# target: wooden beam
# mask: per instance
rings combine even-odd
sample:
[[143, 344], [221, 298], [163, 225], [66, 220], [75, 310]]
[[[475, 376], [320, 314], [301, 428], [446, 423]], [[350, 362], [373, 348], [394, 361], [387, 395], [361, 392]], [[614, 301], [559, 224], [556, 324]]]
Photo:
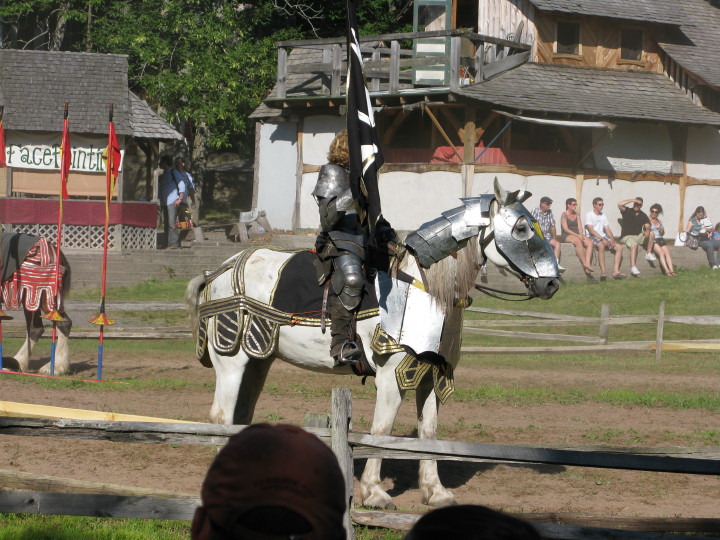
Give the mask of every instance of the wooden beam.
[[455, 145], [449, 137], [436, 117], [429, 106], [426, 106], [425, 109], [431, 119], [433, 123], [445, 140], [450, 147], [453, 148], [455, 154], [462, 163], [463, 159], [460, 155]]
[[21, 403], [8, 401], [0, 401], [0, 414], [6, 415], [25, 416], [36, 416], [45, 418], [66, 419], [112, 421], [132, 421], [143, 422], [197, 424], [197, 422], [192, 422], [184, 420], [170, 419], [110, 412], [87, 410], [32, 404]]

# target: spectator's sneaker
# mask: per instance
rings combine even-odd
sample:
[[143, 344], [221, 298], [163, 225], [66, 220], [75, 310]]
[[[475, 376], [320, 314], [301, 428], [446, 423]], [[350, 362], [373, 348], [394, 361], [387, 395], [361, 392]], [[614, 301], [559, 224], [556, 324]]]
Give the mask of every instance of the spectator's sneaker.
[[651, 253], [647, 253], [645, 257], [647, 261], [657, 261], [657, 257], [653, 254]]
[[720, 269], [720, 265], [716, 265], [715, 267], [714, 265], [712, 269], [715, 270]]
[[566, 268], [560, 265], [558, 265], [559, 274], [560, 273], [562, 273], [566, 271]]
[[635, 266], [633, 266], [630, 271], [630, 272], [633, 276], [637, 276], [641, 274], [640, 273], [639, 269]]

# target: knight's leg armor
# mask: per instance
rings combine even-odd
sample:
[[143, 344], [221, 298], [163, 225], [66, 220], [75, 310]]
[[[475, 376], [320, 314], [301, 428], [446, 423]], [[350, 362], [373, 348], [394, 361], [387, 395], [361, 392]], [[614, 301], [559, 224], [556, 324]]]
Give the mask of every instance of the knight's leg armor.
[[357, 308], [360, 303], [364, 280], [364, 274], [361, 260], [356, 254], [346, 253], [333, 260], [334, 271], [331, 279], [331, 283], [336, 296], [332, 303], [331, 310], [331, 355], [340, 362], [349, 363], [357, 363], [364, 354], [362, 348], [355, 343], [352, 328], [353, 310]]

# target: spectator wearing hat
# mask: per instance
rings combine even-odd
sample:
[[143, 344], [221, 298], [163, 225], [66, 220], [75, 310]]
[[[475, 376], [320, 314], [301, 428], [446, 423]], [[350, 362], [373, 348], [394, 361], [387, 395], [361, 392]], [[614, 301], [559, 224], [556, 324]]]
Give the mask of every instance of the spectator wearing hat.
[[301, 538], [305, 540], [343, 540], [347, 537], [343, 522], [346, 507], [345, 484], [342, 472], [334, 454], [319, 438], [296, 426], [286, 425], [254, 424], [231, 437], [210, 466], [201, 489], [201, 506], [196, 509], [191, 530], [192, 540], [274, 539]]
[[538, 221], [542, 233], [546, 241], [548, 241], [552, 247], [558, 262], [558, 268], [560, 272], [564, 272], [565, 268], [560, 266], [561, 246], [560, 242], [556, 238], [556, 224], [551, 209], [553, 201], [550, 197], [544, 196], [540, 199], [539, 207], [534, 208], [530, 214]]
[[[654, 262], [656, 258], [652, 253], [654, 241], [650, 237], [650, 221], [648, 216], [641, 209], [643, 205], [643, 200], [640, 196], [636, 198], [620, 201], [618, 207], [622, 215], [621, 228], [620, 243], [628, 247], [630, 254], [630, 262], [631, 266], [630, 273], [634, 276], [638, 276], [640, 272], [636, 265], [637, 254], [640, 246], [647, 242], [647, 252], [646, 259]], [[632, 202], [631, 208], [626, 206]]]

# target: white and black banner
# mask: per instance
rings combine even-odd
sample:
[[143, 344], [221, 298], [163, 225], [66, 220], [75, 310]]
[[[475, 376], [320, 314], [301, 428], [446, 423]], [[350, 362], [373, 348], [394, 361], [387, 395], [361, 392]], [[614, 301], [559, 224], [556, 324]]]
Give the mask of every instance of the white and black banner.
[[365, 80], [359, 41], [358, 25], [355, 0], [347, 0], [348, 31], [347, 40], [347, 62], [348, 66], [347, 81], [347, 124], [350, 161], [350, 180], [353, 196], [367, 213], [367, 224], [371, 236], [381, 215], [381, 208], [377, 172], [384, 162], [380, 147], [375, 125], [373, 110]]

